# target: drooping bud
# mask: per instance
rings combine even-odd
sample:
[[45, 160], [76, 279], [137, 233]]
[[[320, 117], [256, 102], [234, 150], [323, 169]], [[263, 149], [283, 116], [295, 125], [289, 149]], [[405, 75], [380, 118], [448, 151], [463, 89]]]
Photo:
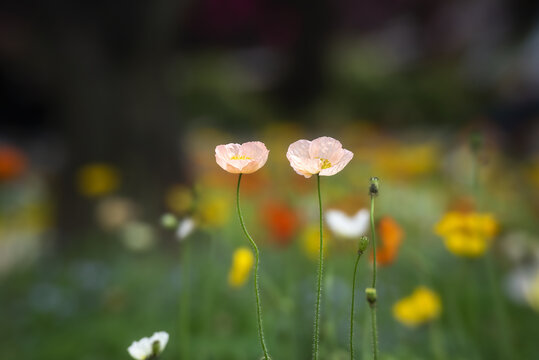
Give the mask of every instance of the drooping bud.
[[366, 298], [371, 307], [374, 306], [377, 300], [377, 293], [375, 288], [366, 288], [365, 292], [366, 294]]
[[371, 177], [370, 181], [369, 192], [370, 196], [377, 196], [379, 193], [379, 179], [376, 177]]
[[360, 255], [364, 253], [364, 252], [368, 246], [369, 242], [369, 240], [367, 236], [361, 236], [359, 240], [359, 245], [358, 252]]

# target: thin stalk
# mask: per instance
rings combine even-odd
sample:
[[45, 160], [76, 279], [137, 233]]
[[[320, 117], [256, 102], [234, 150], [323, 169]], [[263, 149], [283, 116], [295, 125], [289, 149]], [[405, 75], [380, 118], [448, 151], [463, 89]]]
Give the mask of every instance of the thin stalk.
[[238, 179], [237, 190], [237, 210], [240, 223], [244, 233], [248, 239], [255, 253], [254, 287], [256, 300], [257, 311], [258, 333], [265, 360], [270, 360], [265, 342], [262, 324], [262, 319], [258, 280], [259, 254], [258, 248], [256, 244], [247, 230], [245, 226], [240, 206], [240, 186], [242, 175], [240, 172]]
[[372, 241], [373, 249], [373, 271], [372, 288], [376, 288], [377, 263], [376, 250], [375, 224], [374, 221], [374, 196], [371, 196], [370, 220], [371, 226]]
[[358, 252], [354, 268], [353, 280], [352, 293], [351, 305], [350, 322], [350, 359], [353, 360], [354, 358], [353, 340], [354, 320], [353, 322], [354, 316], [355, 292], [356, 278], [357, 270], [360, 258], [361, 258], [362, 252]]
[[376, 360], [378, 359], [378, 346], [377, 325], [377, 321], [376, 304], [374, 304], [370, 307], [371, 311], [372, 335], [373, 354], [373, 358]]
[[[377, 269], [376, 252], [376, 238], [375, 234], [374, 213], [374, 194], [371, 194], [371, 205], [370, 214], [371, 230], [373, 249], [373, 274], [372, 287], [375, 291], [375, 297], [376, 295], [376, 273]], [[375, 298], [373, 302], [370, 303], [372, 326], [373, 356], [374, 360], [378, 360], [378, 338], [377, 327], [376, 304], [377, 298]]]
[[[362, 340], [361, 355], [361, 359], [365, 359], [365, 360], [369, 358], [370, 351], [369, 347], [370, 337], [369, 331], [364, 331], [363, 333]], [[367, 312], [362, 312], [362, 322], [363, 328], [367, 329], [370, 325], [370, 320]]]
[[319, 265], [318, 267], [317, 286], [317, 296], [315, 314], [314, 330], [313, 341], [313, 359], [316, 360], [318, 359], [319, 347], [319, 327], [320, 309], [321, 291], [321, 287], [323, 272], [323, 215], [321, 195], [320, 184], [320, 176], [318, 173], [317, 176], [318, 196], [319, 202], [319, 211], [320, 233]]

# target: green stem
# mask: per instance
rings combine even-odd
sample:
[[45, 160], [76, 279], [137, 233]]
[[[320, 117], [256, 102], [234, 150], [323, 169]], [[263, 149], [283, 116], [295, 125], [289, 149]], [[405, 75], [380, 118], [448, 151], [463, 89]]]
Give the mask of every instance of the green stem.
[[[370, 337], [371, 337], [369, 331], [363, 331], [362, 342], [361, 355], [361, 359], [365, 359], [365, 360], [369, 358], [370, 351], [369, 347]], [[367, 329], [370, 325], [370, 321], [369, 316], [367, 312], [362, 312], [362, 322], [363, 328]]]
[[259, 252], [258, 248], [256, 244], [247, 230], [245, 226], [240, 206], [240, 186], [242, 175], [240, 172], [238, 179], [237, 190], [237, 210], [241, 226], [246, 236], [250, 242], [255, 254], [254, 286], [256, 301], [257, 310], [258, 332], [259, 337], [265, 360], [270, 360], [265, 342], [262, 324], [262, 320], [260, 298], [259, 291], [258, 278], [259, 256]]
[[354, 268], [353, 280], [352, 293], [351, 307], [350, 322], [350, 359], [352, 360], [354, 359], [353, 338], [354, 320], [353, 322], [354, 317], [354, 313], [355, 293], [356, 277], [358, 265], [362, 254], [362, 252], [358, 252]]
[[372, 333], [373, 351], [373, 356], [374, 360], [378, 360], [378, 346], [377, 325], [376, 302], [370, 306], [371, 312]]
[[378, 360], [378, 327], [376, 317], [376, 303], [370, 305], [371, 310], [371, 314], [372, 334], [372, 356], [374, 360]]
[[320, 186], [320, 175], [317, 174], [318, 197], [319, 203], [319, 211], [320, 233], [320, 239], [319, 260], [317, 286], [317, 296], [315, 314], [314, 332], [313, 339], [313, 359], [316, 360], [318, 359], [319, 347], [319, 325], [320, 311], [321, 289], [321, 285], [323, 273], [323, 215], [321, 195]]
[[[376, 238], [375, 234], [374, 213], [374, 195], [371, 194], [371, 204], [370, 215], [371, 229], [373, 249], [373, 273], [372, 288], [376, 290], [376, 273], [377, 269], [376, 252]], [[376, 309], [376, 305], [377, 297], [374, 302], [370, 304], [371, 311], [372, 329], [373, 355], [374, 360], [378, 360], [378, 341], [377, 324]]]
[[373, 253], [373, 273], [372, 288], [376, 288], [377, 263], [376, 250], [376, 240], [375, 233], [374, 212], [374, 196], [371, 196], [371, 206], [370, 213], [371, 231], [372, 235]]

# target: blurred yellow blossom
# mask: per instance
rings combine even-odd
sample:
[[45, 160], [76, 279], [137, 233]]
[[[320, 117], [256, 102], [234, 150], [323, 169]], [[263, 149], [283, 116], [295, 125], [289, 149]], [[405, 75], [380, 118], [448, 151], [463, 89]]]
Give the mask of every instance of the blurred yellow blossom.
[[[441, 152], [437, 144], [432, 142], [405, 144], [399, 142], [395, 140], [385, 139], [381, 139], [373, 144], [364, 143], [353, 150], [357, 160], [365, 164], [372, 166], [372, 172], [384, 178], [411, 178], [424, 176], [432, 173], [438, 170], [440, 163]], [[398, 158], [394, 154], [399, 154]]]
[[240, 247], [235, 250], [233, 256], [232, 264], [228, 276], [228, 282], [231, 287], [240, 287], [244, 285], [248, 279], [251, 270], [254, 264], [254, 256], [252, 252], [249, 248], [245, 247]]
[[[439, 163], [439, 150], [434, 144], [426, 143], [425, 144], [405, 145], [401, 145], [389, 146], [381, 151], [379, 158], [375, 163], [380, 173], [385, 174], [389, 177], [401, 177], [406, 176], [411, 177], [424, 175], [433, 172], [437, 167]], [[397, 157], [393, 156], [396, 152], [400, 155]]]
[[83, 195], [89, 197], [95, 197], [108, 194], [114, 191], [119, 187], [120, 181], [120, 173], [116, 168], [110, 165], [102, 163], [92, 163], [84, 166], [79, 169], [77, 175], [77, 184], [79, 192]]
[[193, 204], [193, 194], [190, 188], [185, 185], [180, 184], [172, 186], [168, 189], [165, 195], [165, 201], [168, 208], [175, 213], [182, 214], [190, 210]]
[[539, 189], [539, 156], [535, 156], [530, 165], [526, 168], [525, 169], [525, 173], [527, 177], [529, 182], [535, 187]]
[[439, 236], [443, 237], [446, 248], [455, 255], [469, 257], [477, 257], [482, 255], [491, 243], [492, 239], [498, 232], [498, 224], [494, 217], [490, 214], [477, 213], [473, 212], [459, 212], [453, 211], [445, 214], [443, 218], [435, 225], [435, 231]]
[[529, 304], [535, 311], [539, 312], [539, 272], [538, 272], [533, 279], [530, 287], [529, 290], [526, 295], [526, 299]]
[[[307, 257], [313, 260], [319, 259], [320, 239], [319, 225], [309, 225], [303, 232], [302, 237], [301, 235], [302, 248]], [[328, 245], [330, 238], [328, 233], [324, 229], [323, 236], [325, 241], [324, 250], [324, 255], [326, 255], [328, 250]]]
[[202, 227], [218, 227], [222, 226], [228, 222], [232, 210], [230, 197], [215, 191], [206, 190], [200, 192], [200, 196], [197, 202], [195, 214], [195, 221]]
[[423, 286], [421, 286], [416, 288], [412, 294], [400, 300], [393, 305], [392, 311], [396, 320], [409, 327], [415, 327], [421, 325], [439, 317], [442, 310], [441, 300], [438, 294]]

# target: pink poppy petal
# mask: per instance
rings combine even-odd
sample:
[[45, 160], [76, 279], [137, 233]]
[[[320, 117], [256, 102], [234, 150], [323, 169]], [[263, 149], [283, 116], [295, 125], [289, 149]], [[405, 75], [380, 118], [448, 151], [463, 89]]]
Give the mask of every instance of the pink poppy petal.
[[251, 173], [258, 170], [266, 163], [269, 152], [263, 143], [259, 142], [249, 142], [241, 145], [235, 144], [220, 145], [216, 147], [216, 163], [225, 170], [232, 173]]
[[312, 158], [317, 158], [330, 159], [334, 154], [339, 152], [342, 148], [342, 144], [337, 140], [330, 137], [321, 137], [312, 141], [309, 153]]
[[246, 156], [248, 156], [254, 159], [260, 159], [267, 155], [269, 152], [264, 144], [264, 143], [257, 141], [252, 141], [254, 142], [249, 142], [242, 144], [242, 154]]
[[338, 161], [336, 164], [332, 164], [332, 166], [326, 169], [321, 170], [320, 173], [321, 176], [330, 176], [335, 174], [339, 172], [350, 162], [353, 157], [353, 153], [347, 150], [343, 149], [344, 152], [342, 156]]
[[263, 166], [264, 166], [268, 158], [269, 152], [265, 145], [261, 142], [256, 141], [242, 144], [242, 149], [243, 153], [251, 159], [250, 164], [246, 166], [243, 170], [244, 173], [250, 173], [259, 170]]
[[218, 165], [226, 171], [229, 171], [228, 166], [230, 165], [228, 164], [229, 158], [229, 153], [226, 145], [220, 145], [216, 147], [215, 152], [216, 161]]
[[303, 159], [310, 158], [309, 151], [310, 146], [311, 142], [307, 140], [302, 139], [295, 142], [290, 145], [287, 152], [287, 157], [290, 161], [290, 157], [302, 158]]
[[292, 167], [297, 173], [306, 177], [309, 177], [313, 174], [318, 172], [315, 164], [309, 154], [309, 150], [311, 143], [310, 141], [301, 139], [295, 142], [290, 145], [287, 152], [287, 157]]
[[228, 159], [233, 158], [231, 157], [236, 156], [240, 155], [241, 151], [241, 144], [231, 143], [226, 145], [225, 146], [227, 151], [227, 155]]

